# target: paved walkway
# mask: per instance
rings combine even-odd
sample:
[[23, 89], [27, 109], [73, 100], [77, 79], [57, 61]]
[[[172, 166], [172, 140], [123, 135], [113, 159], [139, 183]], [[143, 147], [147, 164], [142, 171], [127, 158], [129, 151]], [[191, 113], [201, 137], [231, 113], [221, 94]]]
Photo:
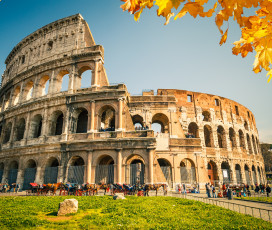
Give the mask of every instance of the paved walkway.
[[172, 193], [172, 197], [177, 197], [195, 200], [210, 204], [216, 205], [225, 208], [244, 214], [247, 214], [257, 218], [260, 218], [264, 220], [272, 222], [272, 204], [260, 203], [256, 202], [252, 202], [244, 200], [236, 200], [238, 199], [229, 200], [226, 198], [207, 198], [207, 194], [187, 194], [186, 196], [182, 194]]

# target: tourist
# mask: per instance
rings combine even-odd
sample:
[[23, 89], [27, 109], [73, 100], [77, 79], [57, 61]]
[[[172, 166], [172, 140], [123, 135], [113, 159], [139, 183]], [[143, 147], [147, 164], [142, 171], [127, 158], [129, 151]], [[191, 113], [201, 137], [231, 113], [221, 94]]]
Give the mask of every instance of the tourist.
[[227, 196], [229, 200], [232, 200], [232, 190], [228, 185], [227, 187]]
[[211, 198], [210, 190], [211, 192], [210, 184], [209, 183], [206, 183], [205, 187], [206, 185], [206, 191], [208, 199], [209, 198]]
[[20, 184], [18, 182], [16, 185], [16, 193], [18, 193], [20, 189]]
[[271, 186], [270, 188], [269, 184], [267, 184], [266, 189], [267, 196], [268, 198], [271, 191]]
[[214, 185], [211, 185], [212, 195], [213, 198], [217, 198], [216, 194], [216, 190]]

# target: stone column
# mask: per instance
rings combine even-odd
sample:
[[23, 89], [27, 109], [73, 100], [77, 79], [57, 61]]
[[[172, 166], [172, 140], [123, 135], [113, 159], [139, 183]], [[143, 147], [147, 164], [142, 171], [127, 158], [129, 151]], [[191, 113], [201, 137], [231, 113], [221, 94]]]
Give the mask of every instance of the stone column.
[[123, 98], [119, 98], [118, 101], [119, 101], [118, 108], [118, 130], [122, 130], [122, 120], [123, 106]]
[[35, 183], [40, 184], [42, 183], [42, 179], [40, 178], [41, 176], [41, 167], [37, 167], [36, 170]]
[[152, 184], [154, 183], [153, 172], [153, 164], [154, 156], [155, 148], [156, 147], [152, 146], [147, 148], [149, 153], [149, 163], [148, 161], [149, 169], [149, 183]]
[[22, 189], [24, 180], [24, 169], [18, 169], [17, 177], [16, 182], [16, 184], [20, 184], [20, 188]]
[[116, 148], [117, 154], [117, 183], [120, 183], [121, 185], [122, 179], [122, 150], [123, 149], [119, 148], [117, 150]]
[[89, 121], [90, 125], [90, 132], [94, 132], [95, 128], [95, 124], [94, 126], [95, 122], [94, 124], [95, 118], [95, 102], [93, 99], [91, 102], [91, 112], [90, 123]]
[[15, 128], [16, 118], [15, 116], [12, 121], [12, 125], [11, 130], [9, 142], [13, 142], [14, 137], [15, 133], [14, 135]]
[[25, 143], [26, 146], [26, 140], [27, 140], [30, 127], [30, 122], [31, 124], [30, 117], [30, 112], [28, 112], [26, 122], [24, 135]]
[[9, 170], [7, 166], [5, 166], [3, 174], [1, 183], [6, 183], [7, 179], [8, 181], [8, 176]]
[[53, 93], [54, 85], [53, 87], [54, 81], [53, 77], [54, 79], [55, 75], [54, 77], [54, 70], [53, 70], [49, 79], [48, 94], [49, 95], [51, 95]]
[[49, 127], [50, 125], [48, 121], [48, 107], [44, 107], [44, 115], [42, 119], [42, 127], [41, 136], [46, 136], [49, 132]]
[[92, 72], [92, 82], [91, 86], [94, 87], [99, 87], [98, 82], [98, 65], [99, 61], [95, 60], [97, 61], [94, 61], [94, 70]]
[[58, 171], [57, 182], [64, 182], [63, 173], [63, 166], [58, 166]]
[[89, 151], [87, 153], [87, 174], [86, 181], [87, 183], [91, 183], [91, 178], [92, 174], [91, 176], [92, 168], [92, 164], [93, 150]]

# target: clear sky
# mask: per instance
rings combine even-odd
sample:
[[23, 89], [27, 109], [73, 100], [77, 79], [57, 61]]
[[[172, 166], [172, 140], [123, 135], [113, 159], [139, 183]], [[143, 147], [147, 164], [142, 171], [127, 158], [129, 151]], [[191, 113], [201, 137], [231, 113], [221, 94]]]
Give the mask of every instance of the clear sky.
[[230, 22], [229, 36], [226, 45], [219, 46], [220, 36], [213, 18], [198, 20], [188, 16], [176, 21], [172, 20], [169, 25], [164, 26], [165, 19], [156, 16], [155, 8], [143, 13], [139, 22], [135, 22], [132, 15], [120, 9], [121, 1], [115, 0], [1, 0], [0, 8], [0, 75], [4, 72], [5, 66], [4, 62], [11, 49], [26, 36], [45, 25], [61, 18], [80, 13], [88, 23], [97, 44], [103, 45], [105, 50], [105, 66], [110, 83], [118, 83], [122, 82], [126, 84], [131, 94], [141, 94], [142, 89], [174, 88], [214, 94], [234, 100], [250, 109], [255, 117], [261, 141], [272, 143], [272, 108], [271, 104], [272, 94], [271, 89], [272, 83], [267, 83], [266, 73], [255, 74], [251, 71], [255, 53], [244, 59], [239, 56], [234, 56], [231, 51], [232, 43], [240, 38], [240, 31], [236, 24]]

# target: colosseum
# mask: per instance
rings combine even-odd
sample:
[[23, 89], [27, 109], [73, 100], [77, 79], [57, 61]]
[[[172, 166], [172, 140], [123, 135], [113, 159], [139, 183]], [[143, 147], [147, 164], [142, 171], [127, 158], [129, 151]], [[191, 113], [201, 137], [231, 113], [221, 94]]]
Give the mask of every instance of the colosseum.
[[[81, 15], [77, 14], [58, 20], [39, 29], [25, 38], [15, 46], [5, 61], [6, 69], [3, 74], [0, 95], [1, 112], [0, 117], [0, 181], [11, 184], [16, 183], [21, 184], [21, 188], [27, 189], [30, 182], [43, 183], [68, 182], [75, 183], [125, 183], [129, 184], [140, 183], [166, 183], [173, 188], [180, 183], [185, 183], [189, 186], [199, 185], [202, 189], [207, 182], [217, 183], [252, 184], [265, 182], [264, 163], [259, 145], [259, 139], [254, 116], [250, 110], [235, 101], [215, 95], [174, 89], [158, 89], [156, 93], [152, 90], [143, 92], [141, 96], [131, 96], [124, 84], [109, 84], [104, 65], [104, 48], [100, 45], [96, 45], [88, 25]], [[88, 85], [81, 82], [86, 71], [92, 74]]]

